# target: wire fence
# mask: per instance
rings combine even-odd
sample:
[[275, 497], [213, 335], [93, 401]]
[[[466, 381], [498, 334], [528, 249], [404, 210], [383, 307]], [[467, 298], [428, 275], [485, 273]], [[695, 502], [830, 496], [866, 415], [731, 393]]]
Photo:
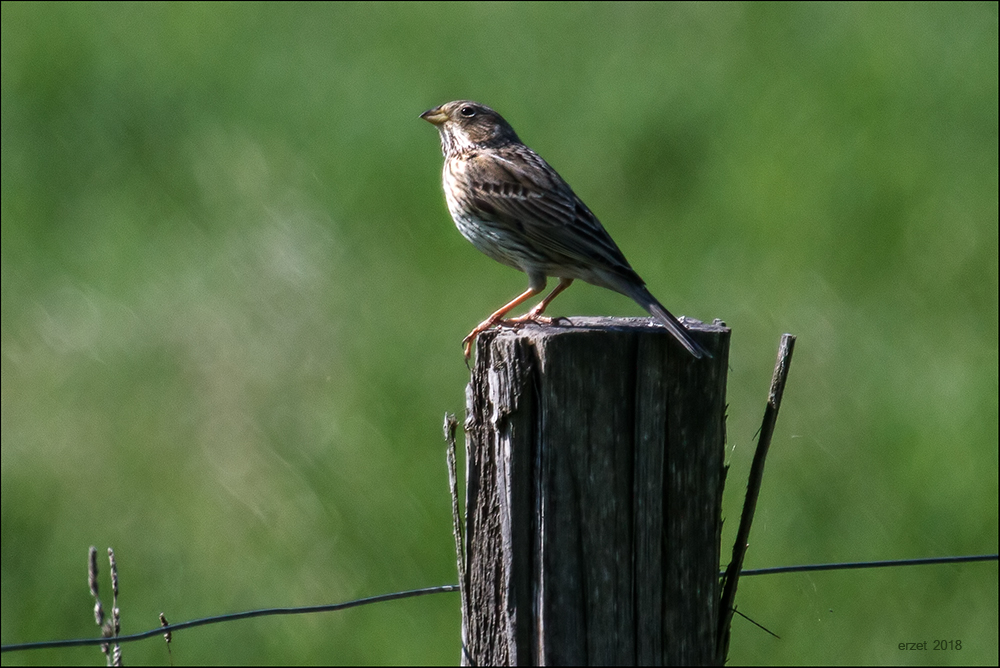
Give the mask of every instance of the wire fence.
[[[47, 649], [118, 644], [143, 640], [162, 635], [170, 642], [169, 636], [174, 632], [197, 627], [259, 617], [306, 614], [337, 611], [366, 605], [427, 595], [460, 592], [458, 584], [446, 585], [382, 594], [340, 603], [306, 606], [265, 608], [212, 616], [170, 624], [163, 624], [166, 618], [161, 614], [161, 626], [143, 632], [126, 635], [104, 635], [98, 638], [86, 638], [7, 644], [0, 646], [1, 653]], [[980, 562], [998, 561], [998, 554], [952, 556], [893, 560], [796, 565], [744, 570], [740, 572], [742, 577], [807, 572]], [[91, 548], [89, 559], [89, 568], [91, 592], [97, 599], [95, 549]], [[112, 566], [112, 582], [117, 582], [117, 569], [112, 553], [109, 549]], [[105, 633], [114, 633], [114, 629], [106, 631], [107, 626], [102, 622], [97, 622]], [[100, 601], [95, 606], [95, 617], [100, 607]], [[114, 654], [109, 656], [109, 663], [114, 663]], [[720, 570], [720, 577], [725, 576], [725, 570]], [[117, 610], [116, 602], [113, 607]]]

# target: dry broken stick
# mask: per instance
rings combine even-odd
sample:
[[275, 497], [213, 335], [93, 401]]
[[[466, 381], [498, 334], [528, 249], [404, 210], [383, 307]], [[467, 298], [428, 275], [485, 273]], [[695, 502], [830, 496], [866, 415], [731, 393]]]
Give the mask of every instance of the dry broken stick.
[[457, 480], [457, 448], [456, 443], [457, 421], [454, 415], [446, 412], [444, 423], [444, 433], [447, 445], [447, 458], [449, 477], [450, 493], [452, 501], [453, 529], [456, 547], [457, 566], [461, 601], [463, 616], [463, 655], [465, 652], [464, 643], [465, 635], [464, 626], [468, 618], [466, 582], [466, 563]]
[[739, 577], [747, 550], [750, 530], [762, 482], [764, 465], [776, 422], [788, 374], [796, 336], [787, 333], [782, 336], [757, 446], [751, 468], [743, 510], [731, 561], [725, 573], [722, 597], [720, 602], [718, 631], [717, 636], [718, 664], [724, 664], [728, 654], [732, 618], [735, 610], [734, 606]]

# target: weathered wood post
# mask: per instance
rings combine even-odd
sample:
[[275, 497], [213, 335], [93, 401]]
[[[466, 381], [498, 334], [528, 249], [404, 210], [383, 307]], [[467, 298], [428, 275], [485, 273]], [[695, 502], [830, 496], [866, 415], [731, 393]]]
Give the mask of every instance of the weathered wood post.
[[711, 664], [717, 660], [721, 502], [724, 479], [725, 395], [730, 331], [723, 325], [697, 325], [695, 335], [714, 357], [696, 361], [665, 330], [646, 318], [573, 318], [560, 324], [488, 331], [481, 336], [467, 398], [466, 544], [463, 584], [463, 663], [475, 665], [581, 664]]

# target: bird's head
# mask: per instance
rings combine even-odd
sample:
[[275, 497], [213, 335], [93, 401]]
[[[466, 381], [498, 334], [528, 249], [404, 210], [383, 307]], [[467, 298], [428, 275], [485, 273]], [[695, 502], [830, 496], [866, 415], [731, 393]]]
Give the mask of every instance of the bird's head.
[[440, 133], [443, 151], [445, 155], [477, 148], [493, 148], [521, 142], [510, 125], [494, 110], [484, 105], [466, 100], [459, 100], [446, 103], [423, 113], [419, 116], [436, 126]]

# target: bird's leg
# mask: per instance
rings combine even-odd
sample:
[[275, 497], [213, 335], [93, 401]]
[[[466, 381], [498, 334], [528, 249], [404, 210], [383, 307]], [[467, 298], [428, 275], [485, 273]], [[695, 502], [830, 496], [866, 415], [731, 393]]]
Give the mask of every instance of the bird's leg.
[[541, 315], [556, 296], [566, 289], [573, 283], [573, 279], [567, 278], [560, 278], [559, 283], [544, 299], [529, 312], [522, 316], [508, 320], [509, 323], [517, 323], [536, 322], [544, 324], [551, 324], [552, 318], [545, 317]]
[[[502, 321], [504, 315], [517, 306], [540, 292], [544, 289], [544, 282], [539, 286], [531, 286], [527, 290], [492, 314], [489, 318], [481, 323], [462, 340], [465, 345], [465, 357], [467, 361], [471, 354], [471, 348], [477, 336]], [[559, 286], [552, 292], [554, 293], [559, 290]], [[551, 300], [552, 295], [547, 299]]]

